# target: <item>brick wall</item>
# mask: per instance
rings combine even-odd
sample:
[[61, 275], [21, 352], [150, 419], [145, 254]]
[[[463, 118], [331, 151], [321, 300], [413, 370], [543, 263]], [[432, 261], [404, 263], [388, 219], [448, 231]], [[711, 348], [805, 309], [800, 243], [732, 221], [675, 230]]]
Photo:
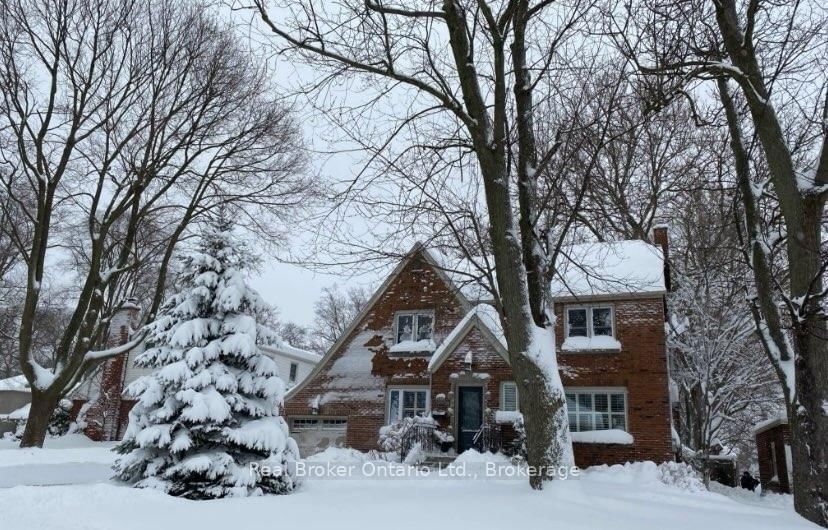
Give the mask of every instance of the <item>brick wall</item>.
[[[317, 368], [317, 373], [285, 402], [285, 413], [289, 418], [316, 414], [328, 417], [343, 417], [348, 419], [347, 445], [360, 450], [376, 449], [379, 429], [385, 424], [385, 399], [387, 387], [397, 385], [429, 385], [427, 367], [430, 354], [414, 357], [389, 355], [388, 348], [393, 342], [394, 317], [397, 311], [425, 310], [434, 311], [434, 339], [438, 344], [456, 325], [462, 317], [462, 308], [451, 288], [432, 267], [419, 256], [413, 256], [339, 348]], [[313, 404], [319, 404], [315, 411]]]
[[600, 303], [614, 305], [616, 338], [622, 344], [619, 352], [564, 352], [560, 350], [564, 339], [564, 302], [555, 305], [558, 360], [565, 387], [622, 387], [627, 389], [627, 429], [634, 438], [634, 446], [602, 446], [591, 444], [575, 444], [576, 460], [581, 465], [600, 463], [619, 463], [630, 460], [652, 460], [658, 462], [673, 459], [671, 437], [669, 393], [664, 324], [664, 311], [662, 297], [647, 299], [626, 299]]
[[[436, 418], [440, 424], [441, 428], [450, 432], [457, 438], [456, 428], [457, 386], [481, 386], [484, 398], [484, 417], [489, 421], [493, 421], [494, 412], [500, 408], [500, 400], [501, 382], [514, 380], [509, 364], [496, 352], [494, 348], [477, 328], [473, 327], [462, 341], [433, 374], [431, 380], [431, 397], [432, 409], [437, 410]], [[466, 368], [465, 358], [468, 353], [472, 353], [472, 364], [470, 373]], [[444, 401], [436, 398], [441, 394], [446, 397]]]
[[[787, 423], [781, 423], [756, 433], [756, 440], [760, 480], [763, 491], [775, 491], [785, 493], [791, 493], [791, 486], [789, 482], [786, 454], [786, 446], [790, 446], [790, 430]], [[774, 451], [776, 467], [774, 470]]]
[[[404, 357], [389, 355], [388, 348], [393, 342], [393, 319], [396, 312], [421, 309], [435, 311], [435, 340], [438, 344], [462, 318], [463, 309], [451, 289], [425, 261], [414, 258], [403, 269], [338, 349], [317, 368], [317, 373], [297, 390], [284, 405], [287, 417], [315, 415], [348, 419], [347, 444], [359, 450], [376, 449], [379, 428], [385, 423], [385, 402], [388, 387], [398, 385], [431, 385], [431, 404], [442, 427], [454, 432], [455, 393], [457, 384], [477, 384], [483, 387], [486, 411], [490, 414], [499, 409], [501, 382], [514, 380], [509, 366], [479, 330], [473, 328], [431, 378], [427, 371], [428, 356]], [[617, 337], [622, 346], [621, 351], [612, 353], [559, 353], [559, 363], [563, 369], [564, 385], [568, 387], [623, 387], [627, 389], [628, 428], [635, 440], [634, 445], [575, 444], [576, 462], [582, 466], [638, 460], [664, 461], [673, 459], [671, 446], [667, 365], [664, 337], [664, 311], [662, 298], [614, 300]], [[562, 304], [556, 306], [558, 318], [558, 347], [562, 339]], [[465, 371], [465, 355], [471, 351], [473, 359], [472, 374]]]
[[[105, 361], [102, 366], [99, 387], [95, 389], [95, 396], [90, 398], [90, 403], [84, 415], [85, 426], [84, 434], [95, 441], [120, 439], [127, 416], [124, 410], [122, 396], [128, 354], [123, 354]], [[140, 315], [140, 308], [128, 303], [112, 317], [105, 347], [109, 348], [126, 344], [130, 339], [130, 334]], [[87, 400], [77, 399], [73, 401], [71, 416], [75, 420]], [[131, 408], [131, 403], [126, 409]]]

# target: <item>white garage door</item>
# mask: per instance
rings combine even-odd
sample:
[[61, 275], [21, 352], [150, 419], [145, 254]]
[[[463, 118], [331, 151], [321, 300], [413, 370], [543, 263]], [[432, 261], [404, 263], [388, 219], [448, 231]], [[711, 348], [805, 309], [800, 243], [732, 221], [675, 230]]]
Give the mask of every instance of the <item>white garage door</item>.
[[347, 420], [339, 418], [293, 418], [290, 425], [291, 434], [299, 446], [300, 456], [305, 457], [317, 453], [329, 447], [344, 447], [346, 442]]

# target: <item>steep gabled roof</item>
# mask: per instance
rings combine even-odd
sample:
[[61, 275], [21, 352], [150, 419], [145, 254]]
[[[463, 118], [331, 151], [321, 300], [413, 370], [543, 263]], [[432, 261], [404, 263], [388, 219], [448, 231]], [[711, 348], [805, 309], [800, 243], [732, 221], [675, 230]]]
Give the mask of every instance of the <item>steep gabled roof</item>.
[[433, 354], [429, 362], [428, 371], [433, 374], [440, 366], [455, 350], [470, 331], [476, 327], [490, 342], [508, 364], [508, 351], [505, 337], [502, 328], [499, 315], [496, 309], [490, 304], [482, 303], [473, 307], [441, 343]]
[[288, 399], [297, 393], [314, 379], [334, 354], [350, 337], [358, 326], [362, 322], [389, 287], [399, 276], [414, 257], [420, 256], [434, 269], [436, 273], [452, 290], [464, 311], [468, 311], [471, 306], [470, 302], [449, 276], [442, 264], [438, 262], [432, 254], [426, 250], [423, 244], [418, 242], [400, 261], [393, 270], [371, 296], [365, 305], [334, 344], [328, 350], [315, 366], [309, 375], [298, 384], [290, 389], [284, 399]]

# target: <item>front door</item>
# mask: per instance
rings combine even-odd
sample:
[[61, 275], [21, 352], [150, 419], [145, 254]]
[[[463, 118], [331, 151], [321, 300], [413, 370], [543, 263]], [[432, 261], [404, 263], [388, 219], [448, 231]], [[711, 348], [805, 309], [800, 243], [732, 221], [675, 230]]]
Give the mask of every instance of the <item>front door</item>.
[[459, 433], [458, 446], [458, 452], [462, 452], [473, 447], [474, 437], [481, 427], [483, 418], [483, 395], [481, 387], [462, 386], [458, 388], [458, 429]]

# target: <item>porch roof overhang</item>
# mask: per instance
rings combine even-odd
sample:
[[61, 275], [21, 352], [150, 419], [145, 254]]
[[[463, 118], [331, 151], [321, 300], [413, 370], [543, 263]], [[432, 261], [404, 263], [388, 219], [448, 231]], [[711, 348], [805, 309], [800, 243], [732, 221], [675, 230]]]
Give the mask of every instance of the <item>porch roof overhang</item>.
[[472, 329], [478, 329], [486, 340], [492, 345], [495, 350], [504, 360], [508, 365], [509, 361], [508, 349], [503, 333], [498, 314], [495, 308], [489, 304], [481, 303], [471, 309], [436, 349], [429, 362], [428, 369], [429, 373], [434, 373], [457, 348], [463, 341]]

